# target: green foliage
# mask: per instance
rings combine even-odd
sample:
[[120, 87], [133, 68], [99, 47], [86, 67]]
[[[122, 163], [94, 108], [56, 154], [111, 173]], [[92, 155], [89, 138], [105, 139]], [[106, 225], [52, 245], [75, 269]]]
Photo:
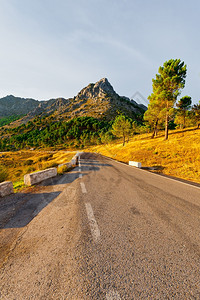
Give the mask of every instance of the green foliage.
[[181, 89], [185, 86], [186, 70], [186, 65], [179, 59], [171, 59], [165, 62], [162, 67], [159, 67], [158, 74], [156, 74], [156, 79], [152, 79], [153, 85], [153, 92], [149, 98], [150, 104], [148, 108], [149, 112], [145, 113], [146, 115], [146, 119], [149, 123], [151, 119], [154, 120], [153, 124], [154, 130], [157, 129], [158, 124], [160, 120], [165, 121], [165, 139], [168, 139], [169, 118], [173, 113], [173, 107], [176, 101]]
[[161, 102], [158, 94], [157, 94], [155, 90], [148, 98], [149, 99], [149, 103], [148, 108], [144, 115], [144, 120], [151, 130], [153, 131], [152, 138], [157, 135], [158, 130], [163, 124], [163, 111], [164, 107], [163, 102]]
[[100, 141], [98, 139], [97, 141], [97, 145], [98, 143], [99, 145], [101, 140], [102, 143], [104, 144], [107, 144], [111, 142], [114, 138], [113, 133], [110, 131], [107, 132], [102, 134], [101, 137], [101, 138]]
[[197, 125], [198, 128], [200, 128], [200, 102], [199, 100], [199, 104], [197, 104], [193, 105], [192, 110], [194, 120]]
[[129, 137], [131, 132], [131, 123], [129, 119], [127, 119], [124, 115], [120, 115], [116, 117], [114, 122], [112, 126], [112, 131], [113, 135], [114, 135], [118, 137], [123, 137], [123, 146], [125, 145], [125, 141], [126, 137]]
[[186, 118], [188, 119], [190, 116], [189, 111], [188, 111], [191, 107], [191, 102], [192, 104], [191, 97], [189, 96], [184, 96], [178, 101], [177, 106], [178, 108], [175, 120], [175, 123], [181, 127], [181, 128], [185, 128], [186, 126]]
[[41, 119], [38, 117], [34, 119], [34, 120], [15, 128], [8, 128], [4, 129], [3, 134], [5, 136], [10, 136], [4, 138], [0, 140], [0, 151], [7, 150], [17, 150], [27, 148], [49, 147], [53, 147], [57, 145], [73, 146], [78, 147], [87, 146], [93, 144], [97, 144], [101, 142], [101, 136], [110, 130], [113, 122], [109, 122], [96, 119], [92, 117], [83, 117], [75, 118], [67, 122], [63, 121], [52, 121], [46, 118]]
[[5, 126], [3, 125], [7, 125], [23, 117], [21, 116], [23, 115], [14, 115], [12, 116], [0, 118], [0, 127]]
[[69, 167], [66, 165], [62, 165], [58, 167], [58, 174], [64, 174], [64, 173], [69, 171]]
[[200, 102], [199, 100], [199, 104], [194, 104], [192, 108], [193, 119], [195, 123], [196, 123], [198, 128], [200, 128]]
[[22, 179], [13, 183], [13, 188], [15, 192], [19, 191], [26, 187], [24, 183], [24, 180]]
[[177, 105], [178, 109], [183, 110], [181, 111], [186, 111], [190, 109], [192, 102], [191, 97], [189, 96], [185, 96], [183, 97], [178, 101]]

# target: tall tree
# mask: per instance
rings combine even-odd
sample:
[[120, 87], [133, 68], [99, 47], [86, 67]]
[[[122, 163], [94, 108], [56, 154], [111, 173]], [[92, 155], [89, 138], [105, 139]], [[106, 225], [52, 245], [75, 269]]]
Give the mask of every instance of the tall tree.
[[190, 96], [185, 96], [183, 97], [179, 100], [177, 104], [178, 110], [178, 115], [180, 118], [181, 116], [183, 120], [182, 124], [182, 127], [185, 128], [186, 118], [187, 111], [191, 108], [192, 101]]
[[147, 110], [144, 115], [144, 121], [146, 121], [150, 127], [153, 132], [152, 134], [152, 138], [155, 138], [153, 137], [157, 136], [158, 127], [162, 122], [162, 118], [163, 102], [160, 101], [155, 89], [154, 88], [154, 92], [148, 97], [149, 101], [148, 109]]
[[128, 138], [131, 132], [131, 124], [129, 120], [123, 115], [120, 115], [116, 117], [114, 122], [112, 126], [112, 132], [115, 136], [119, 137], [123, 137], [123, 147], [125, 144], [126, 138]]
[[162, 67], [159, 67], [158, 74], [156, 74], [156, 79], [153, 79], [153, 93], [155, 93], [156, 91], [157, 96], [161, 102], [162, 103], [161, 107], [165, 107], [163, 108], [165, 115], [165, 140], [169, 139], [168, 138], [168, 134], [169, 120], [170, 112], [173, 108], [181, 89], [185, 86], [186, 69], [186, 65], [179, 59], [169, 59], [171, 60], [165, 62]]
[[192, 110], [192, 111], [194, 115], [195, 122], [197, 123], [197, 128], [200, 128], [200, 102], [199, 100], [199, 104], [197, 104], [193, 105]]

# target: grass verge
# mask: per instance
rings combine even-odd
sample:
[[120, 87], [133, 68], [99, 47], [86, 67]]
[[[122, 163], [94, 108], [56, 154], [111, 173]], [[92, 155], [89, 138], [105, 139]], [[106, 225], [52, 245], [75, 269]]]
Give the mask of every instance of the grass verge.
[[84, 151], [96, 152], [126, 163], [131, 160], [141, 162], [143, 167], [154, 168], [154, 172], [161, 172], [164, 174], [200, 183], [200, 130], [196, 130], [195, 128], [188, 128], [190, 129], [172, 131], [170, 132], [168, 141], [164, 141], [164, 136], [162, 132], [156, 139], [151, 139], [150, 134], [138, 135], [133, 138], [123, 147], [121, 142], [117, 142], [102, 146], [102, 145], [91, 147]]
[[0, 178], [3, 181], [8, 180], [13, 182], [15, 192], [21, 190], [26, 187], [23, 183], [23, 179], [25, 174], [47, 169], [47, 168], [56, 167], [60, 164], [65, 163], [70, 161], [76, 152], [60, 151], [40, 151], [36, 150], [32, 151], [28, 150], [27, 151], [23, 150], [24, 151], [6, 152], [0, 153]]

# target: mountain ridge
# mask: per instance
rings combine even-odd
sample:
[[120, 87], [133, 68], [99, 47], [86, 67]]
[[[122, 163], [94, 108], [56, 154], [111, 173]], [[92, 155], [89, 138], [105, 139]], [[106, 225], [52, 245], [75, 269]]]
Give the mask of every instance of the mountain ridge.
[[[66, 99], [61, 97], [59, 98], [39, 101], [31, 98], [22, 98], [11, 95], [4, 97], [0, 99], [0, 118], [13, 115], [25, 115], [20, 121], [21, 123], [25, 123], [37, 116], [43, 117], [44, 116], [51, 116], [58, 120], [69, 119], [80, 116], [93, 116], [99, 119], [111, 119], [117, 115], [120, 112], [125, 114], [132, 118], [137, 118], [137, 115], [142, 115], [145, 110], [145, 106], [137, 103], [133, 100], [131, 100], [127, 97], [118, 95], [114, 90], [107, 78], [103, 78], [95, 83], [91, 83], [82, 89], [75, 97]], [[19, 126], [19, 119], [17, 123]]]

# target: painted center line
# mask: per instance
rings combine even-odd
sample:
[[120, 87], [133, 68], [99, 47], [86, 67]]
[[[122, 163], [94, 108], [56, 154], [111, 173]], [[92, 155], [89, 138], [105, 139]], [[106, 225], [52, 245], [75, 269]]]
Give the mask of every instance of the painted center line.
[[120, 296], [118, 292], [113, 290], [111, 290], [107, 293], [106, 294], [106, 299], [109, 300], [121, 300]]
[[81, 187], [82, 191], [82, 193], [87, 193], [87, 191], [84, 183], [82, 182], [80, 182]]
[[81, 165], [80, 156], [78, 157], [79, 167], [81, 167]]
[[100, 240], [100, 231], [98, 227], [98, 225], [95, 219], [92, 207], [90, 203], [85, 203], [85, 204], [87, 215], [89, 222], [91, 233], [94, 241], [97, 242]]

